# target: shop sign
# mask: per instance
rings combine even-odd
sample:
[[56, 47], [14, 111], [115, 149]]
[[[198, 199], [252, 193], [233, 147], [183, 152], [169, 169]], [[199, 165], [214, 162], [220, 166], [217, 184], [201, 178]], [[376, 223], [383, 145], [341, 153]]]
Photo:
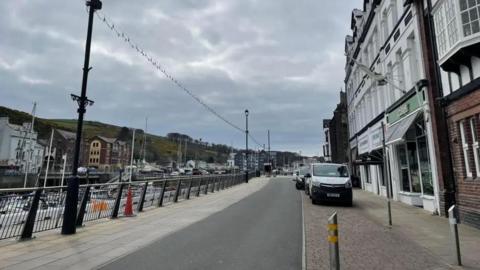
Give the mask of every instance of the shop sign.
[[380, 127], [372, 131], [371, 140], [371, 149], [369, 150], [373, 150], [381, 147], [382, 143], [382, 138], [381, 134], [382, 132], [381, 127]]
[[359, 154], [365, 153], [369, 151], [369, 136], [363, 136], [363, 138], [360, 138], [359, 141], [358, 146], [358, 150]]
[[[417, 93], [406, 100], [399, 106], [394, 110], [387, 115], [387, 123], [391, 124], [399, 120], [414, 111], [418, 108], [420, 107], [419, 100], [423, 100], [423, 89], [421, 92]], [[418, 95], [419, 97], [416, 96]]]

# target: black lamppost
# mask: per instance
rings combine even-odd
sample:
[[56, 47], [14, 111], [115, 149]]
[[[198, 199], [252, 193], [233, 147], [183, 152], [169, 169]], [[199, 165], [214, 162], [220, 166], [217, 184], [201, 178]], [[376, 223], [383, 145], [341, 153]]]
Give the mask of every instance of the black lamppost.
[[86, 111], [86, 105], [93, 105], [93, 101], [89, 100], [86, 95], [88, 77], [88, 73], [90, 69], [89, 64], [91, 42], [94, 12], [102, 8], [102, 2], [99, 0], [90, 0], [85, 3], [89, 8], [89, 12], [87, 34], [82, 83], [81, 96], [73, 95], [72, 93], [72, 99], [78, 103], [78, 117], [76, 135], [75, 147], [73, 159], [72, 174], [67, 183], [67, 192], [65, 202], [64, 215], [61, 233], [65, 235], [74, 234], [76, 230], [77, 206], [78, 202], [79, 180], [77, 173], [79, 165], [80, 148], [82, 139], [83, 118]]
[[249, 133], [248, 128], [248, 117], [249, 113], [248, 108], [246, 111], [245, 109], [246, 124], [246, 128], [245, 132], [246, 138], [246, 169], [245, 178], [245, 182], [248, 183], [248, 177], [249, 171], [248, 173], [249, 168], [248, 151], [248, 137]]

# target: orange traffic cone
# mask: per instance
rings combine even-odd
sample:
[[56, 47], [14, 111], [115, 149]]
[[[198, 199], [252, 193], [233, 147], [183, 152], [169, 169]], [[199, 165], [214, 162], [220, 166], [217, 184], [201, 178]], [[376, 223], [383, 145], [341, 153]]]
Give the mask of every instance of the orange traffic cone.
[[130, 186], [128, 189], [127, 198], [124, 211], [124, 216], [129, 217], [133, 216], [133, 209], [132, 194]]

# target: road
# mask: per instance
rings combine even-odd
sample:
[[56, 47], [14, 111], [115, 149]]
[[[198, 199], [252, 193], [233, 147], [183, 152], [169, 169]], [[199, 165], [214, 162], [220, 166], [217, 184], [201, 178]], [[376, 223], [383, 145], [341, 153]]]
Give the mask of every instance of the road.
[[262, 189], [239, 202], [203, 220], [156, 241], [124, 257], [105, 265], [100, 269], [213, 269], [301, 269], [303, 240], [302, 231], [302, 200], [299, 192], [295, 190], [290, 177], [276, 177]]

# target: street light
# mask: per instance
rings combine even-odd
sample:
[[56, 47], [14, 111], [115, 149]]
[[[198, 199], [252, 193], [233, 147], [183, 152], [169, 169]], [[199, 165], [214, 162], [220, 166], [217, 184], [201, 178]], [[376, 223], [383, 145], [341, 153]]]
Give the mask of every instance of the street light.
[[246, 124], [246, 128], [245, 132], [246, 138], [246, 167], [245, 182], [248, 183], [248, 176], [249, 172], [248, 161], [248, 137], [249, 133], [248, 128], [248, 117], [249, 113], [248, 108], [246, 111], [245, 109]]
[[85, 3], [89, 8], [87, 35], [85, 50], [85, 54], [83, 70], [82, 87], [80, 96], [72, 95], [72, 97], [78, 104], [78, 117], [76, 134], [75, 149], [73, 158], [72, 175], [67, 182], [67, 192], [65, 202], [63, 223], [61, 233], [65, 235], [75, 234], [76, 230], [77, 209], [78, 199], [79, 183], [78, 172], [77, 172], [79, 164], [80, 149], [82, 137], [83, 120], [87, 105], [91, 105], [94, 103], [86, 97], [88, 74], [91, 68], [89, 65], [93, 22], [95, 10], [100, 10], [102, 7], [102, 2], [99, 0], [90, 0]]

